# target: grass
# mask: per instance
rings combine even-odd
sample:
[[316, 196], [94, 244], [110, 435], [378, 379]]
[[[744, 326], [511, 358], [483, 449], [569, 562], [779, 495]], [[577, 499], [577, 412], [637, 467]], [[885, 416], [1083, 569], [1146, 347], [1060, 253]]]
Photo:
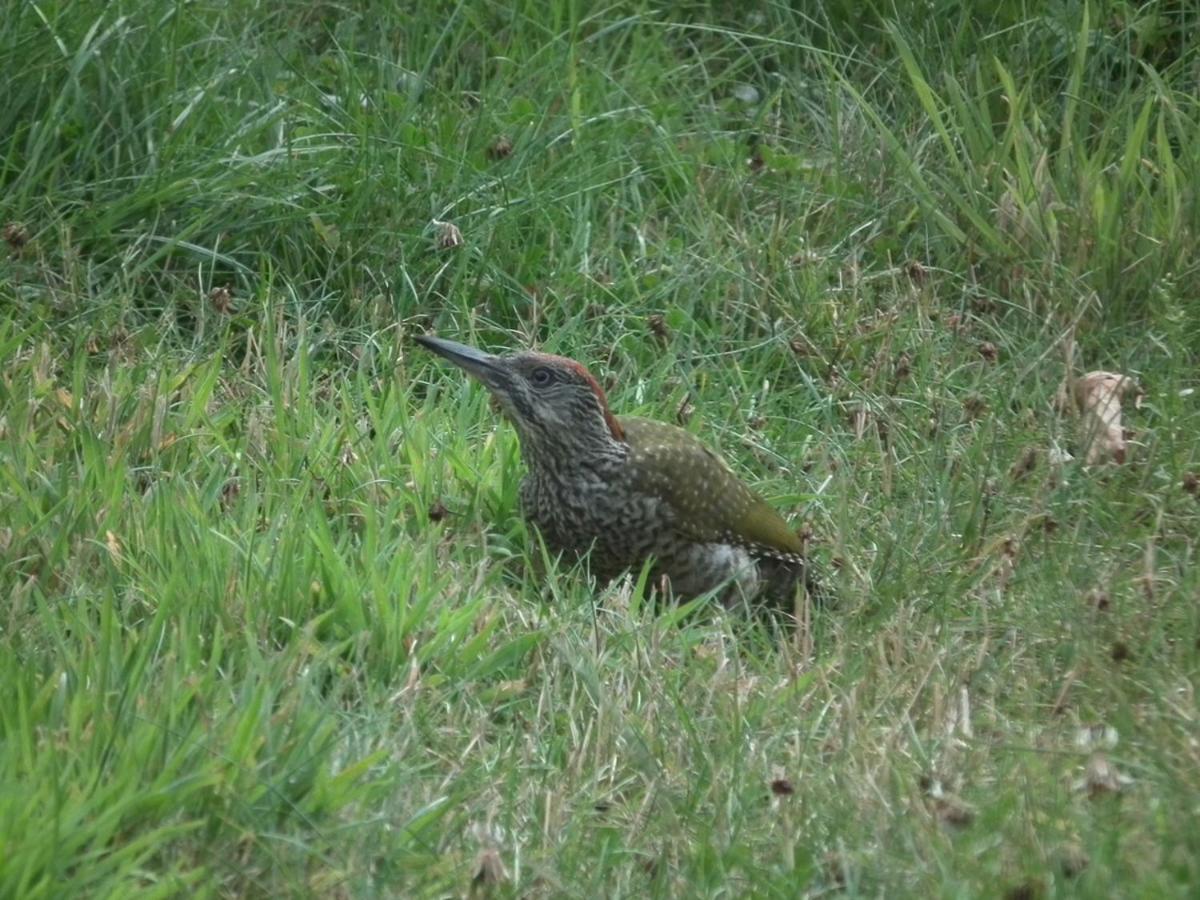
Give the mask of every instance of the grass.
[[[13, 897], [290, 896], [1193, 896], [1200, 876], [1197, 677], [1200, 672], [1197, 246], [1200, 122], [1195, 10], [1180, 2], [997, 3], [984, 19], [956, 0], [863, 10], [860, 4], [425, 3], [389, 10], [325, 3], [40, 2], [16, 5], [0, 24], [5, 104], [0, 110], [0, 304], [0, 585], [9, 600], [0, 627], [0, 894]], [[518, 516], [519, 449], [480, 391], [409, 342], [427, 329], [494, 348], [537, 344], [588, 362], [620, 411], [686, 421], [815, 537], [815, 553], [840, 595], [794, 643], [706, 610], [655, 612], [640, 582], [600, 588], [545, 555]], [[1094, 368], [1131, 374], [1144, 392], [1126, 465], [1089, 468], [1054, 454], [1074, 447], [1074, 425], [1052, 402], [1064, 375]]]

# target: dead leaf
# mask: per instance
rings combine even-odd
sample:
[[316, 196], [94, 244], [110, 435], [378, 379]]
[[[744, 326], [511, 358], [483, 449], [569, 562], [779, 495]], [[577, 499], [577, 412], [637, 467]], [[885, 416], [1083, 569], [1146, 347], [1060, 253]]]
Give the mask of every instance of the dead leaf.
[[472, 893], [478, 890], [484, 890], [507, 881], [509, 876], [498, 851], [494, 848], [489, 847], [481, 850], [476, 858], [475, 873], [472, 882]]
[[1136, 389], [1136, 383], [1126, 375], [1102, 371], [1093, 371], [1079, 378], [1068, 378], [1060, 387], [1056, 395], [1056, 406], [1063, 411], [1073, 409], [1080, 417], [1080, 439], [1085, 451], [1085, 460], [1088, 465], [1096, 465], [1111, 460], [1122, 465], [1126, 458], [1126, 437], [1121, 418], [1121, 398]]
[[227, 286], [219, 286], [211, 290], [209, 294], [209, 300], [215, 310], [222, 314], [229, 314], [232, 310], [232, 290]]
[[433, 224], [438, 228], [436, 243], [439, 250], [455, 249], [462, 246], [465, 242], [462, 233], [454, 223], [435, 220]]
[[1133, 782], [1133, 779], [1118, 771], [1103, 753], [1097, 751], [1089, 758], [1083, 777], [1075, 782], [1073, 786], [1074, 790], [1087, 793], [1090, 797], [1095, 798], [1108, 794], [1118, 793]]

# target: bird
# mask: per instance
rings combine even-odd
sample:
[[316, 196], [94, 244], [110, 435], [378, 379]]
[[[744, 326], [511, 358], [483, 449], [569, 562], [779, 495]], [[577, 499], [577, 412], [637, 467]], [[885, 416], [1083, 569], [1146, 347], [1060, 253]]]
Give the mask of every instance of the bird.
[[570, 358], [529, 351], [498, 355], [442, 338], [421, 334], [415, 342], [465, 371], [489, 391], [506, 418], [516, 427], [525, 474], [519, 492], [522, 516], [537, 529], [549, 550], [573, 559], [583, 559], [600, 584], [650, 565], [651, 584], [678, 600], [691, 600], [712, 590], [726, 609], [739, 606], [793, 613], [806, 594], [819, 602], [824, 595], [806, 560], [803, 540], [762, 497], [742, 481], [721, 457], [689, 431], [672, 424], [639, 417], [614, 415], [602, 387], [584, 365]]

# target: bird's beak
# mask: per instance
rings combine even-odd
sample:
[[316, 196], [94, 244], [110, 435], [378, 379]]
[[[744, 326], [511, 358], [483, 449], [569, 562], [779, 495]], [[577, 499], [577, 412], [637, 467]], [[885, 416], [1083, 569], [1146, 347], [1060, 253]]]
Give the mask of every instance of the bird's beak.
[[508, 379], [499, 357], [460, 343], [429, 336], [414, 336], [415, 341], [440, 356], [455, 364], [490, 388], [501, 388]]

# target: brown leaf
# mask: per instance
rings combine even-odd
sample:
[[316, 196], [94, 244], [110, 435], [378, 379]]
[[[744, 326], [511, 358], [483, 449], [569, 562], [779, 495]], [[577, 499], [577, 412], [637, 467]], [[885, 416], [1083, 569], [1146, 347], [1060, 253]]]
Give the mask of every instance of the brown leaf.
[[784, 777], [778, 777], [771, 781], [770, 786], [772, 793], [776, 796], [791, 796], [796, 792], [793, 783], [788, 779]]
[[436, 241], [438, 249], [443, 250], [455, 249], [464, 245], [465, 241], [461, 232], [457, 226], [451, 222], [444, 222], [435, 220], [434, 223], [438, 230]]
[[998, 359], [999, 354], [998, 349], [994, 343], [989, 341], [984, 341], [979, 344], [977, 349], [982, 357], [989, 363], [995, 363]]
[[1118, 771], [1109, 761], [1106, 755], [1097, 751], [1089, 758], [1083, 777], [1075, 782], [1073, 786], [1076, 791], [1085, 792], [1093, 799], [1104, 795], [1118, 793], [1133, 782], [1131, 778]]
[[1056, 404], [1060, 410], [1074, 409], [1080, 418], [1080, 439], [1085, 451], [1085, 460], [1088, 465], [1094, 465], [1111, 460], [1122, 465], [1126, 458], [1126, 437], [1121, 418], [1121, 398], [1135, 389], [1135, 383], [1129, 377], [1111, 372], [1093, 371], [1079, 378], [1068, 378], [1060, 387], [1056, 396]]

